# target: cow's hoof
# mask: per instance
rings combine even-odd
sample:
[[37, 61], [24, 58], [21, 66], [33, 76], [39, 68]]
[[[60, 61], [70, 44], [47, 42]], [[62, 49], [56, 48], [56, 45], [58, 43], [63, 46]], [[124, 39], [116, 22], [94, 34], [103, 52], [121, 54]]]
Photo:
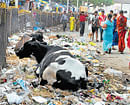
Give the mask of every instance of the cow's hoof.
[[31, 84], [34, 88], [38, 87], [39, 84], [36, 82], [32, 82]]

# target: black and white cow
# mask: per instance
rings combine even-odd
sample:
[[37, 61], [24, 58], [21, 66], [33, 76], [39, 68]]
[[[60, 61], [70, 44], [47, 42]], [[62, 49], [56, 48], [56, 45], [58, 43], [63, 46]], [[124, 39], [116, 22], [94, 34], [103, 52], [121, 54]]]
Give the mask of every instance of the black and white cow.
[[16, 55], [20, 57], [18, 58], [30, 57], [31, 55], [35, 56], [38, 63], [40, 63], [40, 65], [36, 72], [39, 76], [41, 79], [41, 84], [43, 85], [47, 83], [53, 86], [54, 87], [62, 89], [76, 90], [80, 88], [86, 88], [87, 86], [87, 79], [88, 71], [82, 63], [78, 60], [73, 57], [67, 50], [62, 48], [63, 47], [55, 46], [50, 46], [42, 44], [39, 41], [33, 40], [26, 42], [23, 47], [22, 47], [20, 51], [16, 52]]

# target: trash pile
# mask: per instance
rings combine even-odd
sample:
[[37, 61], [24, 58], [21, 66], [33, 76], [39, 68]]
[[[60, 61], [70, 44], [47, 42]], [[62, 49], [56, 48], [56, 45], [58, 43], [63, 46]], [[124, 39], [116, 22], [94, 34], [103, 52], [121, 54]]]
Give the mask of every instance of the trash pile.
[[26, 33], [21, 33], [12, 36], [8, 38], [9, 42], [9, 46], [7, 48], [7, 68], [3, 68], [1, 72], [0, 73], [0, 105], [16, 104], [27, 105], [130, 105], [130, 81], [128, 76], [122, 72], [115, 70], [111, 68], [105, 68], [104, 64], [99, 60], [99, 59], [102, 54], [102, 53], [96, 43], [92, 42], [85, 42], [81, 39], [82, 40], [77, 40], [71, 37], [72, 36], [62, 35], [55, 35], [47, 36], [49, 35], [44, 35], [44, 41], [51, 45], [59, 45], [67, 49], [78, 59], [85, 65], [87, 66], [89, 71], [88, 80], [88, 88], [87, 90], [83, 90], [81, 89], [77, 91], [73, 92], [68, 90], [65, 90], [55, 89], [48, 85], [44, 86], [41, 86], [35, 83], [38, 83], [38, 79], [35, 75], [34, 71], [36, 70], [37, 65], [36, 61], [32, 58], [28, 58], [20, 59], [15, 55], [14, 49], [16, 44], [20, 39], [21, 36], [25, 34]]

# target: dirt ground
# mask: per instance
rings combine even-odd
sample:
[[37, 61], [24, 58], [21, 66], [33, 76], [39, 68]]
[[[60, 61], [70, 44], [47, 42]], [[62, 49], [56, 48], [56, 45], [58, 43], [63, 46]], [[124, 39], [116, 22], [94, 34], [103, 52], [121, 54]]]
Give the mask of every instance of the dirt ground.
[[[130, 61], [130, 51], [127, 47], [127, 44], [126, 46], [126, 50], [125, 48], [124, 54], [120, 54], [118, 51], [118, 47], [117, 46], [115, 47], [117, 50], [112, 51], [112, 54], [108, 54], [100, 56], [100, 61], [105, 64], [106, 68], [111, 67], [114, 69], [121, 71], [129, 75], [130, 75], [129, 63]], [[69, 35], [73, 37], [73, 38], [77, 38], [78, 40], [79, 36], [79, 32], [72, 32], [66, 31], [68, 32], [54, 32], [50, 33], [51, 35], [54, 34], [65, 35]], [[97, 45], [100, 46], [101, 52], [102, 50], [102, 43], [100, 42], [98, 42]], [[85, 39], [86, 37], [88, 42], [89, 39], [88, 37], [87, 34], [85, 34]], [[100, 35], [99, 38], [100, 40]], [[68, 28], [67, 30], [69, 30]]]
[[118, 47], [116, 47], [117, 50], [112, 51], [112, 54], [110, 54], [102, 55], [100, 58], [101, 61], [105, 64], [106, 68], [108, 67], [112, 67], [114, 69], [121, 71], [130, 75], [129, 63], [130, 61], [130, 51], [126, 48], [124, 52], [124, 54], [120, 54], [118, 51]]

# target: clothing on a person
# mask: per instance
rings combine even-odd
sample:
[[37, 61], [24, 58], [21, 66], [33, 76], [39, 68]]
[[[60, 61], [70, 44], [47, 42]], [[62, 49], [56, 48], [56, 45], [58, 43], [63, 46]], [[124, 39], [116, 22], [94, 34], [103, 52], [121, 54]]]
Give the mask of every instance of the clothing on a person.
[[99, 18], [100, 30], [100, 39], [102, 42], [103, 38], [103, 31], [102, 26], [104, 23], [106, 19], [106, 15], [100, 15]]
[[86, 18], [87, 16], [83, 14], [81, 14], [80, 17], [80, 36], [83, 36], [84, 35], [85, 25]]
[[117, 29], [117, 19], [114, 19], [113, 21], [114, 25], [113, 34], [113, 41], [112, 46], [118, 45], [118, 33], [116, 29]]
[[99, 23], [98, 16], [94, 16], [92, 19], [92, 30], [93, 34], [98, 31], [99, 24], [98, 21]]
[[99, 18], [99, 23], [101, 27], [104, 23], [106, 19], [106, 15], [100, 15]]
[[98, 27], [92, 27], [92, 33], [98, 32]]
[[61, 18], [61, 22], [66, 21], [68, 21], [68, 16], [65, 14], [63, 14]]
[[117, 23], [118, 31], [120, 31], [125, 30], [125, 29], [127, 22], [127, 18], [124, 16], [119, 16], [117, 19]]
[[99, 16], [94, 16], [92, 19], [92, 27], [99, 27], [98, 20], [99, 22], [98, 17]]
[[126, 27], [127, 19], [125, 16], [121, 15], [117, 18], [117, 23], [118, 33], [119, 39], [118, 44], [119, 52], [123, 52], [125, 48], [125, 36], [126, 32], [125, 27]]
[[78, 17], [76, 19], [76, 30], [78, 33], [80, 26], [80, 21]]
[[83, 36], [85, 28], [85, 22], [80, 22], [80, 36]]
[[63, 30], [65, 33], [65, 31], [67, 27], [67, 21], [63, 21], [62, 24], [63, 22]]
[[67, 26], [68, 18], [69, 17], [65, 14], [63, 14], [60, 21], [62, 22], [63, 26], [63, 30], [64, 32]]
[[83, 36], [84, 35], [85, 27], [85, 22], [87, 19], [86, 20], [87, 15], [81, 14], [80, 17], [80, 36]]
[[112, 46], [113, 34], [113, 30], [114, 26], [113, 22], [109, 21], [111, 20], [106, 20], [104, 24], [108, 25], [106, 26], [108, 27], [104, 29], [103, 34], [103, 50], [105, 51], [109, 51], [109, 50]]
[[129, 35], [127, 41], [127, 45], [130, 50], [130, 32], [129, 30]]
[[86, 15], [80, 15], [80, 22], [85, 22], [86, 20]]
[[103, 30], [101, 26], [100, 27], [100, 39], [102, 42], [103, 38]]
[[74, 30], [75, 26], [74, 28], [75, 24], [75, 17], [71, 16], [73, 17], [70, 17], [70, 31], [74, 31]]
[[119, 50], [119, 52], [123, 52], [125, 48], [125, 37], [126, 31], [124, 30], [120, 32], [118, 32], [119, 38], [118, 46]]

